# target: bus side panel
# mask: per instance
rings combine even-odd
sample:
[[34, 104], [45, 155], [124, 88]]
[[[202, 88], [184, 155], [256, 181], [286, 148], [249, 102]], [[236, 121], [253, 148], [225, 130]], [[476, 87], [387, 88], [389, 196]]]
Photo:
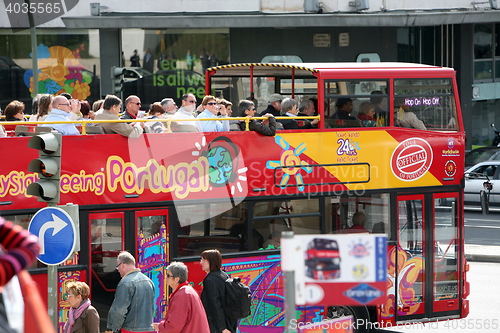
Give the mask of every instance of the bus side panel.
[[[223, 259], [223, 269], [233, 277], [240, 277], [243, 282], [251, 288], [252, 292], [252, 301], [251, 316], [240, 320], [239, 325], [240, 332], [245, 333], [270, 332], [283, 332], [285, 324], [285, 307], [283, 277], [280, 264], [280, 255], [264, 255], [255, 257]], [[309, 323], [321, 321], [324, 316], [324, 307], [297, 307], [297, 311], [301, 314], [296, 323]], [[200, 293], [202, 289], [202, 281], [206, 274], [202, 272], [199, 262], [187, 263], [189, 271], [189, 280], [194, 282], [195, 287]]]

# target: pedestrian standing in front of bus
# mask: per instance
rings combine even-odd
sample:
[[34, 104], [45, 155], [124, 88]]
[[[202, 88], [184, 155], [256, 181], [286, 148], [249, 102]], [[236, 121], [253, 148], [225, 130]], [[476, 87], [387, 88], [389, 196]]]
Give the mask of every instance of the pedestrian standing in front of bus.
[[116, 268], [120, 274], [122, 278], [116, 289], [115, 297], [108, 314], [107, 323], [107, 327], [114, 332], [118, 331], [122, 333], [135, 332], [150, 332], [154, 331], [152, 326], [154, 313], [155, 298], [155, 289], [152, 281], [137, 268], [135, 266], [135, 259], [128, 251], [123, 251], [118, 255]]
[[89, 286], [84, 282], [71, 282], [67, 284], [67, 292], [64, 296], [64, 299], [68, 301], [70, 308], [68, 315], [68, 319], [64, 326], [63, 333], [99, 333], [99, 328], [100, 318], [98, 312], [91, 304], [90, 299], [89, 301], [90, 290]]
[[201, 294], [201, 299], [206, 312], [211, 333], [235, 333], [237, 329], [237, 319], [227, 318], [224, 313], [223, 307], [225, 299], [225, 281], [229, 276], [222, 269], [222, 257], [219, 251], [215, 249], [202, 252], [200, 261], [202, 270], [208, 273], [203, 282], [203, 290]]
[[[33, 235], [27, 230], [23, 229], [20, 225], [14, 225], [11, 221], [6, 221], [0, 216], [0, 245], [4, 251], [0, 253], [0, 303], [3, 309], [0, 313], [0, 332], [17, 332], [13, 328], [20, 329], [19, 324], [15, 322], [16, 318], [22, 321], [22, 318], [17, 318], [16, 313], [11, 313], [19, 306], [23, 307], [24, 303], [14, 305], [7, 302], [19, 302], [22, 297], [12, 299], [9, 297], [5, 297], [5, 294], [10, 295], [22, 294], [18, 284], [8, 284], [12, 278], [22, 270], [31, 266], [39, 252], [40, 248], [37, 237]], [[11, 321], [9, 325], [8, 318], [10, 316]]]
[[210, 333], [209, 327], [205, 311], [198, 294], [187, 281], [188, 277], [188, 268], [181, 262], [172, 262], [166, 269], [166, 281], [173, 291], [169, 298], [168, 309], [165, 319], [158, 323], [153, 323], [153, 327], [157, 331], [161, 332], [192, 333]]

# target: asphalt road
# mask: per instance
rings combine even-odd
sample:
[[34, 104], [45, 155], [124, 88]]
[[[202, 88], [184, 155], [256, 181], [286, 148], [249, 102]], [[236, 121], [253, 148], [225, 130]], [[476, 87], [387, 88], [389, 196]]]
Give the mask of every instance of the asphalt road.
[[500, 210], [496, 209], [488, 214], [484, 215], [479, 211], [465, 210], [465, 244], [500, 246]]
[[470, 303], [470, 312], [467, 318], [438, 322], [440, 323], [424, 324], [420, 323], [407, 326], [381, 330], [373, 330], [372, 333], [487, 333], [500, 332], [500, 317], [497, 310], [500, 309], [500, 285], [495, 277], [500, 276], [500, 263], [470, 262], [470, 270], [467, 276], [471, 286], [471, 292], [468, 298]]

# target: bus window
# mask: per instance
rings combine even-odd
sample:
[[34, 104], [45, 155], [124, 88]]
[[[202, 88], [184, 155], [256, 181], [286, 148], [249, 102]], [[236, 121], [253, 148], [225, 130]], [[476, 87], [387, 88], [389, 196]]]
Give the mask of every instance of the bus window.
[[321, 233], [320, 222], [319, 199], [295, 199], [297, 200], [274, 201], [256, 202], [253, 207], [253, 228], [263, 235], [266, 241], [271, 238], [274, 232], [292, 231], [296, 234], [317, 234]]
[[166, 217], [167, 216], [158, 215], [154, 216], [142, 216], [138, 217], [138, 223], [137, 227], [138, 235], [142, 234], [146, 238], [150, 237], [159, 233], [162, 225], [165, 225]]
[[394, 110], [395, 125], [410, 128], [422, 129], [438, 131], [457, 131], [458, 127], [456, 111], [456, 107], [451, 79], [396, 79], [394, 82], [394, 93], [395, 97]]
[[353, 217], [356, 212], [362, 212], [365, 216], [365, 220], [364, 229], [371, 233], [384, 233], [388, 235], [388, 239], [391, 239], [390, 216], [389, 194], [381, 193], [383, 194], [375, 194], [356, 197], [349, 197], [345, 196], [339, 197], [330, 197], [330, 206], [326, 205], [327, 209], [325, 214], [326, 230], [327, 233], [349, 233], [349, 228], [353, 227]]
[[[425, 258], [424, 248], [423, 209], [423, 201], [419, 199], [407, 200], [398, 201], [399, 238], [398, 247], [398, 251], [401, 250], [404, 255], [404, 259], [401, 265], [414, 265], [414, 269], [411, 273], [405, 272], [401, 279], [407, 279], [409, 285], [413, 284], [412, 290], [413, 296], [409, 299], [417, 307], [424, 302], [424, 282], [425, 284], [424, 273], [426, 268], [422, 258]], [[408, 295], [401, 293], [400, 297], [402, 302], [407, 301]], [[403, 272], [398, 273], [403, 274]]]
[[248, 249], [248, 243], [246, 216], [246, 203], [243, 202], [231, 208], [227, 203], [212, 203], [193, 205], [177, 206], [176, 209], [178, 217], [174, 225], [177, 224], [178, 238], [178, 255], [183, 256], [200, 255], [204, 250], [217, 248], [221, 253], [236, 252]]
[[[374, 127], [387, 126], [389, 122], [388, 112], [389, 108], [388, 97], [388, 80], [368, 80], [355, 80], [347, 81], [325, 80], [325, 118], [328, 125], [332, 128], [369, 127]], [[368, 109], [373, 109], [374, 114], [362, 113]], [[351, 105], [346, 105], [348, 101]]]
[[456, 205], [456, 198], [435, 198], [434, 215], [435, 226], [434, 231], [435, 235], [434, 258], [435, 256], [434, 293], [434, 301], [454, 299], [458, 298], [458, 278], [457, 274], [458, 266], [457, 232], [456, 217], [454, 212]]

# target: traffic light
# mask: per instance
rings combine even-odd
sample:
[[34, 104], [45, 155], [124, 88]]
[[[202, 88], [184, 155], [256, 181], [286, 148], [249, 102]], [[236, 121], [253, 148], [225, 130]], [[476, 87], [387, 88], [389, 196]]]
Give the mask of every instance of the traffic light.
[[39, 182], [31, 183], [27, 188], [27, 194], [37, 196], [39, 201], [56, 204], [59, 203], [61, 161], [62, 135], [59, 133], [46, 133], [34, 136], [28, 141], [28, 147], [39, 150], [39, 157], [29, 162], [28, 170], [34, 172], [38, 173]]
[[123, 89], [123, 82], [124, 84], [123, 75], [125, 74], [126, 70], [125, 68], [112, 66], [114, 67], [111, 67], [111, 73], [113, 93], [116, 94], [120, 93]]

